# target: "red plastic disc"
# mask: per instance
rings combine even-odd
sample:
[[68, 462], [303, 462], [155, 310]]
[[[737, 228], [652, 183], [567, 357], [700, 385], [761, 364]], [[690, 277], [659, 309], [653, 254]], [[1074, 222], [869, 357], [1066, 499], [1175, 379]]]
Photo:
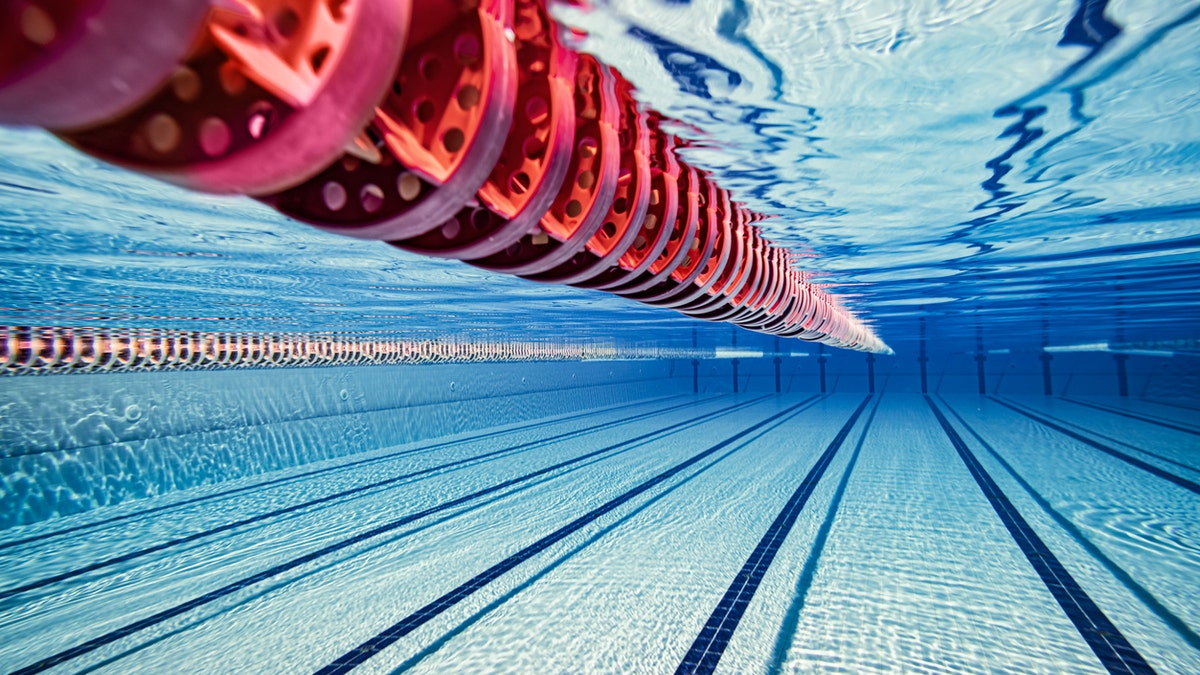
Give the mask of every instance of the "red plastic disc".
[[615, 270], [609, 279], [606, 275], [596, 282], [596, 287], [623, 295], [628, 295], [646, 290], [666, 280], [681, 265], [689, 250], [688, 244], [694, 240], [699, 229], [699, 220], [701, 211], [699, 190], [700, 186], [698, 173], [690, 167], [679, 166], [679, 171], [675, 178], [674, 202], [676, 207], [672, 218], [664, 220], [653, 245], [658, 251], [657, 255], [652, 256], [647, 253], [637, 263], [640, 272]]
[[468, 205], [438, 227], [416, 237], [392, 242], [396, 246], [414, 252], [463, 260], [485, 257], [499, 252], [516, 243], [534, 228], [552, 204], [570, 167], [575, 127], [574, 91], [578, 56], [559, 44], [551, 22], [537, 0], [519, 0], [515, 5], [514, 27], [518, 73], [519, 77], [513, 123], [498, 160], [479, 192], [475, 204]]
[[304, 181], [336, 159], [365, 126], [393, 76], [408, 28], [408, 1], [372, 0], [334, 4], [321, 0], [308, 0], [301, 14], [287, 5], [278, 13], [262, 17], [263, 24], [242, 28], [248, 35], [263, 34], [280, 38], [254, 41], [229, 26], [210, 23], [211, 40], [206, 41], [153, 97], [119, 118], [91, 128], [62, 134], [64, 139], [94, 155], [167, 180], [204, 191], [261, 194], [277, 191]]
[[648, 304], [671, 307], [687, 302], [705, 291], [715, 280], [715, 275], [726, 262], [733, 249], [728, 223], [714, 207], [719, 198], [716, 186], [705, 177], [701, 177], [702, 197], [698, 232], [681, 264], [666, 281], [647, 291], [629, 296]]
[[615, 94], [615, 78], [610, 70], [588, 55], [580, 55], [576, 81], [577, 119], [572, 164], [555, 200], [540, 222], [538, 231], [526, 235], [503, 251], [469, 263], [489, 270], [522, 275], [531, 275], [553, 269], [582, 249], [602, 225], [612, 203], [617, 185], [620, 155], [617, 134], [620, 113]]
[[[330, 232], [366, 239], [400, 240], [420, 235], [437, 227], [465, 207], [486, 180], [501, 152], [511, 123], [517, 82], [513, 44], [506, 38], [511, 4], [496, 0], [464, 12], [419, 44], [408, 49], [371, 124], [370, 132], [382, 155], [376, 163], [348, 153], [302, 185], [263, 199], [284, 213]], [[438, 24], [446, 22], [442, 13], [435, 13]]]
[[608, 290], [622, 285], [644, 273], [665, 251], [671, 238], [679, 207], [679, 166], [675, 158], [671, 140], [657, 128], [654, 117], [650, 115], [651, 177], [647, 213], [634, 240], [621, 256], [617, 264], [594, 277], [575, 283], [581, 287]]
[[651, 188], [651, 175], [649, 162], [650, 146], [650, 131], [633, 98], [632, 86], [617, 74], [615, 90], [620, 111], [620, 125], [618, 136], [620, 147], [620, 164], [615, 194], [603, 224], [587, 243], [584, 248], [565, 262], [548, 271], [526, 277], [538, 281], [560, 283], [576, 283], [592, 278], [617, 265], [619, 260], [632, 245], [642, 229], [649, 208]]
[[114, 118], [151, 96], [173, 75], [203, 32], [210, 9], [209, 3], [196, 0], [33, 0], [0, 3], [0, 124], [35, 125], [53, 129], [72, 129], [95, 125]]

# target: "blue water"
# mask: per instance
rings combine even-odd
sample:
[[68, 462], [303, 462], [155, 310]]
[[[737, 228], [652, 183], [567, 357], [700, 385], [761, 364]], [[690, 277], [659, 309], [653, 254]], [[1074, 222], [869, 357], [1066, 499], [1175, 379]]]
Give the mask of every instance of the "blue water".
[[769, 219], [761, 225], [897, 350], [895, 357], [866, 357], [708, 324], [599, 293], [530, 282], [315, 231], [247, 199], [202, 196], [95, 162], [42, 131], [0, 128], [0, 325], [177, 329], [698, 349], [699, 358], [26, 376], [0, 378], [0, 672], [62, 658], [59, 672], [303, 672], [353, 660], [359, 672], [671, 672], [719, 653], [718, 672], [1200, 672], [1200, 67], [1200, 3], [1114, 2], [623, 1], [557, 9], [558, 18], [585, 33], [577, 45], [620, 69], [687, 140], [684, 156]]
[[[561, 10], [560, 18], [590, 32], [581, 45], [620, 69], [639, 88], [642, 101], [681, 121], [675, 127], [693, 142], [684, 154], [752, 207], [775, 217], [763, 225], [769, 236], [813, 255], [805, 264], [893, 343], [915, 339], [921, 315], [939, 338], [973, 338], [977, 321], [1006, 343], [1045, 329], [1053, 343], [1195, 338], [1200, 320], [1196, 303], [1198, 144], [1195, 116], [1200, 69], [1195, 6], [1177, 3], [945, 2], [908, 3], [611, 3], [588, 12]], [[526, 283], [459, 264], [417, 258], [378, 244], [333, 237], [291, 222], [248, 200], [198, 196], [95, 163], [40, 132], [3, 130], [0, 187], [6, 213], [0, 274], [6, 288], [4, 319], [24, 323], [147, 325], [205, 330], [327, 330], [506, 333], [537, 334], [673, 341], [695, 323], [601, 294]], [[725, 326], [710, 331], [726, 341]]]

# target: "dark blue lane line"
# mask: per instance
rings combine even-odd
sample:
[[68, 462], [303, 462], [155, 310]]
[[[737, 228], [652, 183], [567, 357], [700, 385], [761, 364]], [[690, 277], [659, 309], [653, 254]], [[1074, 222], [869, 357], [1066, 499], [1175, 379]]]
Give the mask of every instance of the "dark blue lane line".
[[197, 612], [181, 621], [172, 622], [168, 630], [159, 629], [130, 645], [108, 651], [102, 659], [94, 661], [76, 671], [76, 675], [101, 671], [120, 661], [223, 616], [232, 615], [270, 595], [332, 571], [340, 566], [396, 545], [403, 540], [434, 529], [470, 514], [475, 514], [534, 489], [558, 481], [571, 474], [643, 448], [644, 444], [625, 447], [609, 455], [592, 459], [584, 463], [575, 465], [556, 474], [546, 475], [503, 492], [495, 493], [461, 508], [437, 515], [412, 526], [356, 547], [344, 556], [331, 556], [298, 571], [294, 570], [283, 578], [259, 585], [253, 592], [238, 594], [235, 599], [228, 599], [209, 612]]
[[1031, 411], [1025, 410], [990, 395], [988, 398], [1010, 409], [1047, 427], [1126, 462], [1151, 474], [1176, 484], [1195, 493], [1200, 495], [1200, 485], [1185, 478], [1181, 477], [1073, 431], [1042, 416]]
[[1108, 672], [1114, 675], [1140, 675], [1153, 674], [1154, 670], [1078, 584], [1044, 543], [978, 461], [930, 396], [925, 395], [925, 400], [968, 470], [1009, 532], [1047, 588]]
[[1153, 404], [1200, 412], [1200, 407], [1192, 406], [1177, 402], [1172, 402], [1155, 399], [1140, 399]]
[[682, 395], [674, 395], [645, 400], [599, 409], [591, 409], [567, 416], [544, 420], [508, 429], [488, 431], [399, 451], [324, 467], [243, 486], [203, 495], [102, 520], [29, 536], [24, 538], [0, 542], [0, 550], [71, 533], [108, 526], [123, 521], [167, 510], [242, 493], [250, 492], [316, 475], [368, 464], [382, 462], [417, 453], [422, 453], [471, 442], [539, 428], [601, 414], [606, 414], [630, 407], [638, 407], [675, 398]]
[[769, 666], [766, 671], [771, 675], [782, 674], [788, 650], [795, 640], [801, 615], [814, 579], [818, 565], [851, 477], [883, 396], [879, 396], [865, 420], [853, 452], [848, 460], [828, 506], [825, 517], [817, 531], [811, 548], [796, 583], [791, 602], [785, 614], [776, 637]]
[[1164, 420], [1141, 415], [1111, 407], [1075, 399], [1059, 396], [1061, 400], [1076, 405], [1086, 407], [1135, 420], [1195, 435], [1200, 435], [1200, 430], [1190, 427]]
[[[303, 565], [398, 529], [413, 522], [457, 507], [547, 474], [658, 436], [666, 436], [756, 404], [770, 397], [765, 395], [697, 416], [668, 427], [649, 432], [531, 472], [457, 498], [449, 500], [364, 531], [221, 587], [91, 639], [15, 671], [12, 675], [26, 675], [43, 671], [205, 605]], [[799, 404], [812, 400], [815, 396]]]
[[389, 671], [393, 675], [407, 672], [438, 651], [456, 637], [536, 583], [610, 533], [618, 529], [655, 505], [702, 475], [714, 466], [820, 402], [816, 401], [794, 411], [771, 428], [761, 430], [754, 435], [746, 438], [741, 443], [718, 456], [686, 477], [644, 501], [639, 506], [597, 531], [587, 539], [574, 548], [560, 556], [518, 585], [458, 624], [402, 663]]
[[1140, 584], [1127, 572], [1111, 559], [1083, 532], [1071, 521], [1057, 510], [1030, 484], [943, 398], [939, 397], [940, 402], [958, 422], [1029, 495], [1046, 514], [1078, 544], [1103, 566], [1166, 624], [1174, 630], [1193, 648], [1200, 651], [1200, 636], [1183, 620], [1166, 607], [1148, 590]]
[[679, 675], [707, 674], [713, 672], [764, 576], [814, 490], [855, 424], [867, 407], [872, 397], [868, 394], [828, 446], [793, 493], [738, 573], [686, 654], [675, 672]]
[[412, 479], [454, 469], [469, 464], [497, 459], [501, 456], [515, 454], [556, 441], [627, 424], [695, 405], [690, 401], [681, 404], [552, 436], [542, 438], [376, 481], [245, 518], [89, 564], [14, 587], [0, 590], [0, 600], [139, 558], [240, 528], [261, 523], [271, 519], [342, 499], [365, 495], [368, 491], [399, 484]]
[[1076, 430], [1094, 439], [1100, 439], [1132, 450], [1140, 454], [1194, 473], [1200, 473], [1200, 468], [1142, 448], [1120, 439], [1099, 432], [1080, 424], [1069, 421], [1041, 410], [1036, 410], [1027, 405], [1010, 401], [1015, 406], [1041, 415], [1051, 421]]
[[719, 442], [633, 487], [528, 545], [427, 604], [336, 659], [318, 671], [318, 675], [328, 675], [347, 672], [360, 665], [380, 651], [468, 597], [524, 562], [601, 517], [741, 439], [769, 425], [776, 426], [786, 417], [813, 398], [787, 408]]

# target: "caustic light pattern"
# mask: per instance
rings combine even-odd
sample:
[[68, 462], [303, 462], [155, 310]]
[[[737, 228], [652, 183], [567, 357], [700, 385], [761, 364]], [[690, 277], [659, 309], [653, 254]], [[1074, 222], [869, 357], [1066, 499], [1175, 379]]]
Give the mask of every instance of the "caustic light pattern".
[[246, 194], [317, 228], [543, 282], [601, 290], [705, 320], [729, 322], [748, 329], [868, 352], [891, 352], [872, 330], [793, 267], [793, 254], [767, 241], [754, 224], [764, 217], [739, 204], [705, 172], [689, 165], [675, 154], [682, 141], [663, 130], [663, 117], [638, 105], [631, 84], [614, 69], [567, 46], [541, 0], [344, 0], [160, 0], [78, 0], [71, 2], [0, 2], [0, 123], [45, 126], [79, 149], [114, 163], [204, 192]]

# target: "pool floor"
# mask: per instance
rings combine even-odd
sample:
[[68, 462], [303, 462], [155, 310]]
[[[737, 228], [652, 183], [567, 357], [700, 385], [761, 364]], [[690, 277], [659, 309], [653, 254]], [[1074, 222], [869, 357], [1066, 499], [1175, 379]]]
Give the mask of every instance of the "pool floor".
[[1200, 673], [1200, 412], [1141, 400], [933, 396], [890, 394], [664, 396], [405, 445], [0, 531], [0, 669], [9, 672], [384, 672], [657, 673], [687, 672]]

